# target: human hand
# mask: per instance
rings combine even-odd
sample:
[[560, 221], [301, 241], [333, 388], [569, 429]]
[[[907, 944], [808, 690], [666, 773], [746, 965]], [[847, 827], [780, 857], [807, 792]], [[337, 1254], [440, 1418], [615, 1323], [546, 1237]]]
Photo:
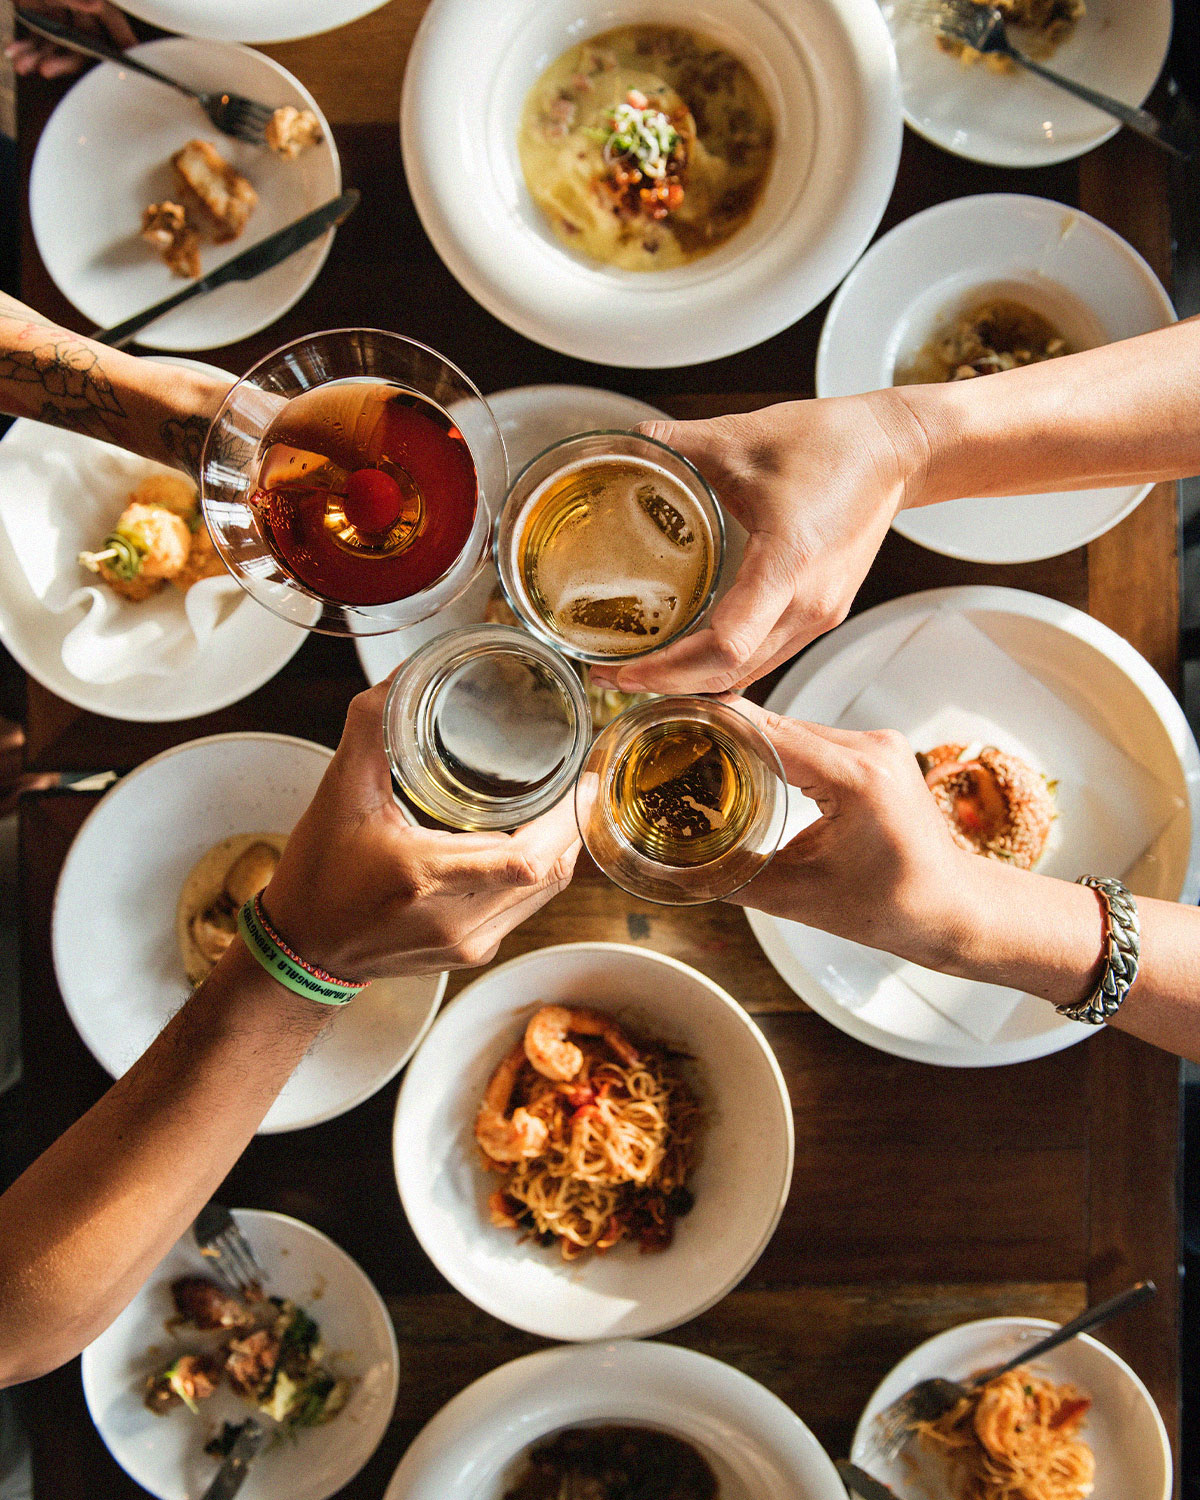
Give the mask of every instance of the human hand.
[[503, 937], [568, 884], [580, 846], [571, 797], [513, 834], [445, 832], [410, 826], [395, 804], [383, 741], [383, 710], [390, 682], [384, 682], [352, 700], [341, 742], [311, 804], [295, 828], [262, 901], [270, 921], [301, 956], [339, 976], [367, 979], [477, 965], [489, 961]]
[[843, 619], [923, 459], [923, 436], [908, 407], [889, 390], [859, 397], [789, 402], [749, 413], [700, 421], [643, 423], [638, 430], [676, 449], [700, 469], [723, 503], [750, 533], [745, 556], [734, 584], [704, 628], [637, 663], [606, 675], [623, 690], [680, 693], [739, 691]]
[[735, 705], [773, 742], [788, 780], [816, 802], [822, 816], [799, 833], [749, 885], [729, 898], [733, 902], [807, 924], [935, 968], [946, 966], [961, 951], [963, 931], [973, 926], [972, 914], [989, 889], [990, 862], [956, 845], [919, 769], [915, 754], [903, 736], [893, 731], [853, 732], [787, 719], [739, 699]]
[[[137, 38], [124, 14], [107, 0], [22, 0], [23, 7], [31, 11], [66, 12], [65, 20], [85, 31], [104, 36], [122, 49], [135, 45]], [[37, 73], [48, 79], [66, 76], [78, 71], [88, 60], [80, 54], [54, 45], [32, 34], [15, 40], [5, 49], [16, 73], [23, 76]]]

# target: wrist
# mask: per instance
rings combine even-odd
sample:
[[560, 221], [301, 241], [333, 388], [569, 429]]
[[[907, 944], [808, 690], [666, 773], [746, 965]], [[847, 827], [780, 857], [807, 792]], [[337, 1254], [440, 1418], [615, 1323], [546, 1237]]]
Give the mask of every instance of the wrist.
[[206, 1030], [229, 1034], [245, 1039], [257, 1034], [275, 1035], [282, 1030], [315, 1035], [331, 1018], [331, 1008], [296, 994], [275, 980], [252, 955], [240, 939], [235, 939], [212, 972], [193, 994], [186, 1007], [202, 1020]]
[[898, 387], [876, 394], [888, 398], [891, 409], [890, 422], [897, 435], [897, 446], [902, 455], [904, 490], [899, 509], [913, 509], [954, 499], [972, 492], [971, 475], [964, 471], [966, 415], [962, 399], [978, 381]]

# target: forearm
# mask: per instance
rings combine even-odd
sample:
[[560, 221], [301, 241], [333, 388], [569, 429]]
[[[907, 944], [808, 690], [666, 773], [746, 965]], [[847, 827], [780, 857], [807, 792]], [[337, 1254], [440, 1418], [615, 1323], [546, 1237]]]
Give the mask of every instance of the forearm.
[[896, 388], [885, 395], [912, 419], [915, 475], [905, 504], [916, 507], [966, 495], [995, 496], [1158, 481], [1200, 473], [1200, 390], [1195, 377], [1200, 365], [1200, 319], [1193, 319], [1147, 335], [1008, 372], [946, 384]]
[[[1000, 863], [968, 856], [976, 866], [969, 885], [960, 887], [964, 900], [950, 933], [917, 940], [908, 956], [962, 977], [1014, 987], [1061, 1005], [1077, 1003], [1093, 991], [1103, 970], [1105, 921], [1103, 904], [1091, 888], [1022, 871]], [[1110, 1023], [1176, 1054], [1200, 1061], [1200, 911], [1167, 901], [1137, 898], [1141, 929], [1141, 955], [1137, 979], [1120, 1009]]]
[[33, 1378], [74, 1356], [113, 1320], [214, 1192], [257, 1129], [274, 1098], [329, 1018], [328, 1008], [291, 995], [272, 980], [237, 942], [208, 981], [192, 996], [139, 1061], [100, 1101], [38, 1159], [0, 1199], [0, 1385]]
[[186, 471], [195, 479], [204, 436], [230, 384], [190, 370], [133, 357], [59, 328], [10, 297], [0, 294], [0, 413], [31, 418], [91, 436]]

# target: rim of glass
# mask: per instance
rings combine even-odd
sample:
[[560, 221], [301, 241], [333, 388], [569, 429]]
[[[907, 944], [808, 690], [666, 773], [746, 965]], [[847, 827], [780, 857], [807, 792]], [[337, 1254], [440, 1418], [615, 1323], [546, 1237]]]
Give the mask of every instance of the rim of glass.
[[[567, 796], [573, 796], [575, 785], [594, 738], [590, 704], [581, 679], [565, 655], [518, 626], [484, 622], [445, 631], [418, 649], [398, 668], [385, 700], [382, 727], [384, 747], [391, 774], [414, 804], [429, 816], [461, 831], [509, 831], [551, 809]], [[444, 680], [463, 660], [489, 648], [523, 652], [554, 674], [575, 714], [572, 750], [557, 774], [531, 794], [502, 801], [497, 798], [486, 799], [495, 815], [475, 819], [468, 825], [447, 819], [445, 813], [452, 810], [449, 799], [427, 795], [428, 780], [423, 779], [420, 794], [413, 790], [411, 774], [403, 774], [400, 768], [408, 763], [400, 753], [404, 746], [393, 725], [393, 709], [401, 693], [408, 690], [433, 661], [432, 673]]]
[[[743, 889], [764, 871], [779, 851], [787, 823], [789, 784], [779, 756], [771, 742], [749, 718], [733, 707], [714, 698], [697, 695], [655, 696], [648, 701], [629, 705], [594, 736], [576, 781], [574, 800], [576, 825], [585, 849], [607, 879], [627, 893], [657, 905], [670, 906], [702, 905], [725, 899]], [[619, 737], [618, 731], [632, 716], [661, 714], [663, 719], [685, 718], [684, 708], [701, 707], [719, 717], [734, 716], [749, 734], [763, 760], [774, 774], [782, 793], [778, 817], [778, 830], [767, 858], [758, 869], [718, 895], [707, 895], [698, 900], [673, 900], [649, 894], [628, 884], [596, 859], [588, 840], [585, 824], [579, 813], [580, 785], [583, 775], [596, 773], [590, 769], [589, 761]]]
[[[685, 638], [700, 628], [713, 604], [720, 582], [727, 542], [723, 508], [713, 488], [690, 460], [666, 443], [630, 429], [601, 428], [578, 433], [551, 443], [524, 464], [509, 485], [493, 525], [492, 556], [502, 594], [524, 629], [568, 658], [591, 665], [611, 665], [617, 668], [646, 658]], [[548, 630], [515, 600], [500, 560], [500, 538], [503, 519], [513, 494], [530, 469], [557, 450], [596, 436], [633, 438], [665, 452], [689, 471], [709, 500], [715, 520], [716, 556], [709, 588], [688, 625], [665, 640], [638, 652], [620, 656], [592, 653], [574, 646], [563, 637]]]
[[[494, 536], [497, 520], [512, 486], [509, 480], [509, 455], [502, 430], [489, 403], [475, 382], [452, 360], [427, 343], [381, 328], [346, 325], [303, 334], [263, 356], [229, 387], [209, 425], [200, 452], [197, 477], [201, 510], [207, 525], [205, 476], [213, 440], [237, 393], [246, 385], [271, 395], [269, 388], [258, 384], [252, 378], [267, 365], [302, 345], [339, 336], [366, 335], [423, 352], [441, 363], [456, 376], [485, 411], [501, 455], [504, 474], [503, 499], [488, 503], [478, 482], [481, 467], [464, 433], [463, 437], [476, 470], [479, 503], [485, 510], [493, 544], [485, 545], [480, 561], [455, 598], [461, 595], [477, 575], [483, 560], [494, 551]], [[387, 619], [380, 612], [419, 596], [413, 595], [381, 605], [356, 604], [327, 599], [285, 573], [279, 587], [309, 599], [319, 606], [322, 613], [312, 625], [303, 625], [283, 609], [252, 591], [240, 572], [229, 561], [219, 527], [209, 527], [214, 546], [231, 575], [254, 600], [277, 617], [311, 633], [361, 635], [387, 634], [419, 621], [382, 624], [378, 630], [333, 631], [323, 624], [326, 613], [374, 623]], [[453, 562], [420, 593], [435, 589], [453, 571]], [[425, 394], [413, 387], [418, 395]]]

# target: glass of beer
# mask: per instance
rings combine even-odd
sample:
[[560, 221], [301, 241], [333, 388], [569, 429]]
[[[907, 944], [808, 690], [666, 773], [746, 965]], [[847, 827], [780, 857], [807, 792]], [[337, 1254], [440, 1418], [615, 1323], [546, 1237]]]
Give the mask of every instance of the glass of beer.
[[787, 812], [787, 782], [774, 747], [741, 713], [719, 702], [699, 697], [660, 697], [628, 708], [597, 736], [584, 763], [575, 797], [581, 837], [595, 862], [617, 885], [637, 896], [670, 905], [699, 904], [728, 896], [754, 878], [771, 860], [782, 836]]
[[486, 624], [448, 632], [427, 643], [402, 666], [390, 689], [384, 712], [384, 742], [394, 779], [408, 800], [443, 825], [462, 830], [510, 830], [548, 810], [570, 791], [585, 758], [592, 735], [590, 708], [580, 679], [566, 659], [519, 627]]
[[668, 446], [631, 431], [598, 431], [569, 438], [546, 449], [520, 472], [505, 502], [496, 531], [495, 559], [503, 590], [514, 613], [533, 634], [579, 661], [597, 664], [629, 662], [659, 649], [697, 627], [713, 601], [724, 555], [725, 535], [721, 510], [710, 487], [692, 465]]
[[503, 438], [486, 402], [466, 376], [431, 348], [379, 330], [342, 329], [307, 336], [268, 355], [232, 388], [212, 425], [201, 458], [201, 498], [206, 524], [226, 565], [246, 590], [272, 611], [308, 628], [332, 634], [372, 635], [415, 624], [454, 600], [468, 587], [489, 554], [492, 515], [508, 484]]

